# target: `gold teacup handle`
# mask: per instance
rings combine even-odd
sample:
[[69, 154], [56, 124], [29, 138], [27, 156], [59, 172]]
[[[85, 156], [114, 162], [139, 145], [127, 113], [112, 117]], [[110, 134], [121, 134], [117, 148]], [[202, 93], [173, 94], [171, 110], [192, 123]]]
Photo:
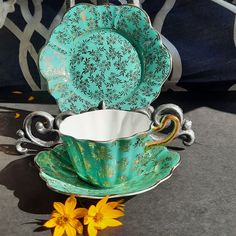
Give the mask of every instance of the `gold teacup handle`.
[[162, 117], [160, 121], [160, 124], [157, 126], [152, 127], [152, 131], [154, 132], [161, 131], [166, 128], [170, 121], [174, 123], [174, 127], [173, 129], [167, 136], [162, 139], [150, 142], [149, 142], [145, 145], [148, 147], [156, 145], [160, 145], [160, 144], [164, 145], [172, 141], [176, 136], [180, 129], [181, 123], [180, 125], [180, 121], [177, 116], [171, 115], [166, 115]]

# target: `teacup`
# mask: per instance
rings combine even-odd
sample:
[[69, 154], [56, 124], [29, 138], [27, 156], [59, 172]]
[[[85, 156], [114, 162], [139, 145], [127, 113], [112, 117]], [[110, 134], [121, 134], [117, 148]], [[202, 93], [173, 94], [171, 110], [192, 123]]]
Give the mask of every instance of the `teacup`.
[[[149, 118], [144, 114], [133, 111], [111, 110], [102, 110], [92, 111], [71, 116], [62, 121], [59, 128], [60, 134], [71, 160], [73, 166], [80, 178], [94, 185], [102, 187], [111, 187], [115, 185], [120, 184], [140, 175], [144, 172], [144, 155], [147, 148], [154, 145], [165, 144], [173, 140], [179, 129], [180, 125], [179, 119], [173, 115], [168, 115], [164, 116], [159, 125], [155, 126]], [[168, 125], [171, 120], [174, 124], [174, 129], [164, 138], [154, 142], [151, 136], [154, 132], [162, 130]]]

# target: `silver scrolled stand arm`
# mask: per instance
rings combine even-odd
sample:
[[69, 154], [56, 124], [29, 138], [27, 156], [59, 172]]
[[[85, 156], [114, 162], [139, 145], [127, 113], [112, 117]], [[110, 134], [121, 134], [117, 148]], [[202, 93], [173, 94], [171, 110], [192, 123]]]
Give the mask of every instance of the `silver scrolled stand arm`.
[[[69, 112], [61, 113], [55, 118], [50, 114], [46, 112], [42, 111], [37, 111], [29, 114], [24, 120], [23, 124], [23, 128], [17, 131], [17, 133], [16, 133], [19, 137], [16, 142], [16, 148], [19, 153], [24, 154], [34, 151], [36, 151], [34, 149], [30, 149], [26, 147], [24, 147], [25, 145], [26, 144], [44, 148], [50, 148], [60, 143], [61, 143], [59, 133], [58, 127], [59, 127], [61, 121], [66, 117], [74, 114], [76, 113]], [[40, 119], [45, 121], [43, 122], [39, 121], [35, 123], [35, 129], [38, 133], [39, 134], [47, 136], [49, 134], [55, 133], [56, 138], [53, 140], [46, 141], [35, 136], [32, 132], [32, 128], [33, 128], [32, 124], [34, 119], [38, 119], [36, 118], [42, 118]]]
[[[71, 115], [76, 115], [72, 112], [65, 112], [61, 113], [54, 118], [51, 114], [43, 111], [37, 111], [29, 114], [25, 119], [23, 123], [23, 128], [17, 131], [18, 139], [16, 142], [16, 149], [20, 154], [24, 154], [29, 153], [36, 150], [25, 147], [25, 145], [29, 146], [32, 145], [36, 146], [40, 149], [45, 149], [50, 148], [56, 145], [61, 143], [59, 132], [59, 126], [62, 120]], [[182, 109], [178, 106], [174, 104], [164, 104], [155, 109], [151, 105], [145, 109], [135, 110], [146, 115], [151, 119], [152, 119], [154, 123], [158, 125], [163, 115], [171, 114], [176, 116], [179, 118], [181, 125], [179, 132], [176, 136], [176, 138], [182, 138], [184, 145], [190, 146], [194, 143], [195, 137], [194, 131], [192, 129], [192, 122], [184, 118]], [[46, 135], [54, 134], [56, 139], [52, 140], [45, 140], [35, 136], [32, 131], [34, 127], [38, 134], [48, 136]], [[106, 109], [105, 103], [103, 101], [98, 108], [93, 108], [89, 110]], [[33, 127], [33, 120], [39, 118], [45, 122], [37, 121]], [[152, 137], [155, 139], [155, 136]]]

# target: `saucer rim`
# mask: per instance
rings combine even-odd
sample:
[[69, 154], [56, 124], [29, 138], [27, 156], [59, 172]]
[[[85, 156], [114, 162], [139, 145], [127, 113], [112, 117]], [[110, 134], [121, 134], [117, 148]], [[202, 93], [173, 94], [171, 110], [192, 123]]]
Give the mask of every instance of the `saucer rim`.
[[[34, 160], [35, 165], [38, 169], [40, 178], [45, 182], [47, 187], [54, 192], [68, 196], [72, 195], [76, 197], [82, 198], [93, 199], [101, 199], [107, 195], [101, 196], [96, 196], [81, 194], [69, 193], [61, 191], [49, 185], [48, 180], [43, 176], [45, 175], [52, 179], [54, 178], [50, 176], [42, 171], [42, 168], [37, 164], [36, 160], [40, 154], [41, 153], [45, 152], [49, 152], [53, 150], [55, 148], [59, 146], [65, 146], [62, 144], [58, 144], [60, 145], [56, 145], [53, 149], [45, 150], [41, 151], [35, 155]], [[160, 180], [159, 180], [151, 186], [139, 191], [126, 193], [122, 194], [113, 194], [109, 195], [109, 198], [117, 198], [133, 196], [141, 194], [149, 191], [157, 187], [158, 185], [167, 180], [172, 176], [175, 169], [179, 166], [181, 162], [181, 158], [179, 154], [180, 153], [175, 152], [178, 154], [179, 159], [177, 163], [171, 168], [168, 175], [164, 178]], [[167, 147], [163, 146], [163, 151], [165, 148], [168, 152], [172, 152], [167, 149]], [[56, 179], [58, 181], [62, 181], [57, 179]]]
[[[149, 191], [157, 187], [158, 185], [167, 180], [173, 175], [175, 169], [180, 165], [181, 161], [179, 158], [179, 162], [173, 167], [168, 175], [164, 178], [163, 179], [158, 181], [153, 185], [145, 189], [139, 191], [127, 193], [128, 194], [113, 194], [109, 195], [109, 199], [116, 198], [126, 197], [138, 195]], [[42, 174], [42, 172], [41, 169], [39, 174], [42, 179], [46, 184], [47, 187], [51, 190], [60, 194], [62, 194], [68, 196], [72, 195], [79, 198], [96, 199], [101, 199], [105, 197], [107, 195], [101, 196], [96, 196], [80, 194], [71, 193], [71, 194], [61, 191], [50, 186], [47, 181]], [[53, 177], [48, 176], [51, 178]], [[45, 175], [49, 176], [46, 174], [45, 174]]]

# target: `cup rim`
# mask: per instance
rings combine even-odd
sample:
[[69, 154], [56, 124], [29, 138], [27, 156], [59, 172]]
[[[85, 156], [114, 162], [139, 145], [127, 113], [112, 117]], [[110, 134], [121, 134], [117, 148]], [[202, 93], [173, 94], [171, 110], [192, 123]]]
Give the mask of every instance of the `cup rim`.
[[[59, 133], [60, 135], [72, 138], [78, 141], [86, 141], [100, 143], [110, 143], [122, 140], [129, 140], [137, 136], [144, 134], [148, 134], [151, 130], [154, 122], [150, 120], [148, 116], [145, 114], [141, 112], [137, 111], [124, 110], [112, 109], [106, 109], [104, 110], [99, 110], [89, 111], [85, 112], [70, 116], [66, 118], [60, 123], [59, 128]], [[61, 131], [61, 127], [60, 129], [62, 123], [71, 117], [78, 116], [85, 113], [92, 112], [99, 112], [102, 111], [114, 111], [132, 113], [137, 113], [148, 118], [150, 121], [150, 123], [148, 129], [143, 131], [137, 132], [129, 136], [122, 137], [118, 138], [115, 138], [107, 140], [100, 140], [88, 139], [76, 138], [71, 135], [66, 134]]]

